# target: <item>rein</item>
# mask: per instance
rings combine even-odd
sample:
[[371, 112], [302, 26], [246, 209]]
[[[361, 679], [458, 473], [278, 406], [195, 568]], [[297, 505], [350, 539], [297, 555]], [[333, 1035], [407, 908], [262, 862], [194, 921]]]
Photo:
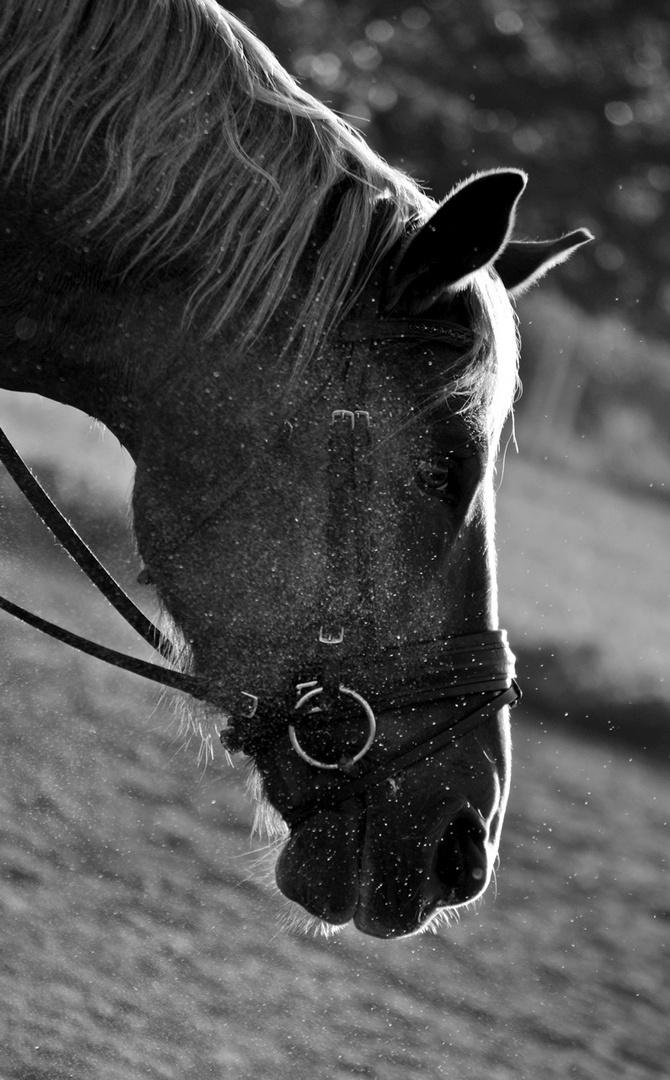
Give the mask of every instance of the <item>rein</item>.
[[[34, 510], [105, 598], [141, 637], [167, 660], [174, 660], [174, 651], [171, 643], [135, 604], [122, 587], [106, 569], [44, 490], [0, 427], [0, 460]], [[96, 658], [150, 680], [187, 693], [199, 699], [212, 701], [224, 708], [238, 705], [237, 695], [228, 695], [210, 680], [127, 655], [91, 641], [39, 616], [0, 596], [0, 609], [48, 635]]]
[[[340, 585], [346, 571], [351, 545], [351, 520], [360, 521], [371, 481], [367, 463], [369, 458], [370, 416], [364, 409], [335, 409], [330, 424], [329, 512], [326, 531], [329, 551], [327, 578], [322, 605], [323, 620], [319, 636], [320, 678], [297, 686], [298, 701], [271, 702], [273, 717], [258, 717], [259, 699], [254, 693], [229, 689], [216, 680], [135, 658], [86, 639], [0, 596], [0, 608], [36, 629], [109, 664], [215, 705], [230, 716], [230, 725], [221, 732], [221, 741], [229, 750], [255, 754], [263, 752], [287, 732], [296, 753], [315, 768], [339, 770], [341, 782], [282, 814], [292, 827], [318, 809], [339, 804], [433, 754], [495, 716], [500, 709], [517, 701], [521, 694], [515, 679], [514, 661], [504, 629], [388, 648], [376, 645], [370, 538], [356, 544], [356, 567], [363, 627], [372, 647], [364, 657], [341, 656], [346, 617]], [[49, 497], [0, 428], [0, 459], [35, 511], [106, 599], [140, 636], [167, 661], [174, 664], [176, 659], [172, 644], [134, 602], [101, 563]], [[476, 706], [390, 758], [361, 773], [359, 763], [374, 743], [377, 713], [453, 698], [457, 711], [461, 699], [478, 698]], [[369, 731], [359, 752], [334, 763], [313, 759], [301, 746], [295, 729], [298, 721], [329, 710], [335, 698], [344, 696], [362, 707]], [[339, 339], [344, 346], [391, 339], [423, 340], [434, 338], [460, 351], [472, 343], [472, 335], [464, 329], [439, 323], [392, 319], [358, 321], [345, 327]], [[350, 685], [365, 687], [366, 698]]]

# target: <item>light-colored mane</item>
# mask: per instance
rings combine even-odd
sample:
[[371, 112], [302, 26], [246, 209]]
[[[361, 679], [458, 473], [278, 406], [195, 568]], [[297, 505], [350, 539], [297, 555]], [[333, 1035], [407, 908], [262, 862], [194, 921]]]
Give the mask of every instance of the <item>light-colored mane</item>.
[[[33, 183], [46, 167], [52, 184], [61, 184], [72, 202], [64, 212], [82, 238], [101, 243], [117, 269], [150, 273], [177, 264], [191, 268], [187, 308], [190, 315], [206, 301], [212, 334], [244, 309], [246, 338], [260, 333], [280, 304], [319, 217], [336, 188], [343, 191], [330, 233], [321, 248], [312, 283], [297, 317], [308, 349], [338, 317], [343, 299], [350, 293], [365, 250], [367, 264], [375, 265], [413, 219], [425, 218], [435, 206], [414, 183], [375, 154], [349, 125], [298, 87], [263, 44], [236, 19], [211, 0], [123, 0], [93, 4], [85, 0], [4, 0], [0, 23], [0, 97], [5, 103], [4, 155], [14, 174], [20, 169]], [[368, 249], [371, 220], [381, 197], [394, 207], [375, 239], [376, 251]], [[94, 170], [86, 159], [91, 150], [96, 156]]]
[[[234, 328], [241, 348], [260, 335], [286, 300], [296, 269], [304, 259], [316, 224], [328, 214], [328, 225], [313, 252], [305, 289], [291, 315], [300, 358], [307, 359], [366, 284], [373, 269], [412, 223], [427, 220], [437, 206], [411, 179], [382, 160], [345, 121], [301, 89], [257, 38], [213, 0], [4, 0], [0, 12], [0, 101], [5, 117], [0, 154], [4, 174], [51, 198], [50, 219], [72, 244], [86, 245], [113, 275], [147, 277], [175, 269], [185, 294], [185, 320], [206, 309], [206, 333]], [[498, 431], [510, 404], [517, 348], [510, 307], [497, 284], [485, 270], [473, 290], [473, 324], [480, 334], [476, 352], [487, 361], [475, 365], [463, 357], [450, 388], [464, 405], [487, 413]]]

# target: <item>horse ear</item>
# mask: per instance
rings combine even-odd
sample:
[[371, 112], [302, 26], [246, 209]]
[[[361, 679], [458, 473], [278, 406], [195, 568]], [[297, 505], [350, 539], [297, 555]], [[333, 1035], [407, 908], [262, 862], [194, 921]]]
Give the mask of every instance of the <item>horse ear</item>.
[[577, 248], [593, 239], [592, 234], [586, 229], [578, 229], [556, 240], [535, 242], [510, 240], [496, 259], [494, 265], [508, 291], [513, 295], [519, 295], [543, 276], [548, 270], [566, 260]]
[[526, 184], [526, 175], [519, 170], [500, 170], [484, 173], [469, 179], [460, 185], [445, 199], [432, 217], [412, 235], [392, 273], [387, 292], [387, 310], [400, 307], [418, 312], [427, 308], [440, 294], [457, 291], [465, 286], [475, 272], [494, 262], [507, 243], [513, 226], [516, 204]]

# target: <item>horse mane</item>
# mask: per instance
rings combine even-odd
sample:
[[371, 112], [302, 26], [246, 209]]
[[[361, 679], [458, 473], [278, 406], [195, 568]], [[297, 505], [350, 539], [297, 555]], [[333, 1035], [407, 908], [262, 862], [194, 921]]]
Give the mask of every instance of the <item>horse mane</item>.
[[[426, 220], [437, 206], [413, 180], [381, 159], [349, 124], [299, 87], [272, 54], [238, 19], [211, 0], [116, 0], [112, 3], [72, 0], [4, 0], [0, 14], [0, 98], [6, 111], [0, 158], [7, 177], [51, 198], [50, 219], [62, 241], [81, 246], [118, 278], [164, 276], [172, 270], [186, 283], [185, 323], [202, 309], [206, 336], [216, 335], [225, 325], [235, 328], [239, 349], [261, 335], [283, 304], [290, 305], [299, 362], [306, 360], [364, 289], [375, 268], [410, 226]], [[481, 337], [496, 342], [495, 320], [489, 312], [490, 277], [480, 290], [475, 282]], [[481, 397], [492, 375], [472, 364], [458, 395]], [[308, 262], [305, 288], [297, 304], [289, 288], [302, 261]]]
[[[0, 94], [6, 109], [3, 151], [11, 176], [19, 171], [33, 185], [40, 171], [69, 194], [63, 217], [81, 240], [99, 244], [113, 267], [148, 274], [177, 265], [191, 267], [187, 313], [207, 304], [210, 335], [244, 310], [245, 338], [258, 336], [278, 308], [322, 213], [329, 212], [329, 232], [318, 254], [312, 284], [296, 317], [308, 345], [315, 342], [335, 319], [344, 297], [350, 294], [363, 255], [373, 267], [413, 220], [426, 217], [435, 206], [413, 181], [385, 163], [346, 122], [301, 89], [267, 49], [239, 20], [210, 0], [124, 0], [98, 4], [85, 0], [5, 0], [0, 18]], [[381, 198], [394, 207], [374, 236], [375, 251], [368, 250], [372, 218]], [[86, 161], [95, 153], [95, 169]]]

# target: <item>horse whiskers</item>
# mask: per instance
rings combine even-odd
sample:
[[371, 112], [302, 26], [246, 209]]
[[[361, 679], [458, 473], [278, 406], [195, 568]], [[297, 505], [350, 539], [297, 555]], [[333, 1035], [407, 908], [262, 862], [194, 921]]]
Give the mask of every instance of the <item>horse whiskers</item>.
[[495, 764], [494, 759], [490, 756], [482, 745], [478, 738], [477, 740], [478, 744], [482, 753], [486, 759], [488, 761], [492, 764]]
[[297, 905], [287, 901], [287, 907], [280, 915], [280, 932], [303, 935], [311, 934], [315, 937], [331, 938], [338, 934], [343, 928], [330, 924], [315, 916], [310, 915]]
[[247, 784], [249, 794], [254, 802], [254, 819], [252, 827], [252, 837], [258, 837], [265, 838], [270, 843], [276, 840], [279, 843], [283, 842], [288, 835], [288, 828], [278, 811], [270, 804], [263, 792], [261, 778], [255, 770], [250, 773]]
[[270, 847], [263, 849], [260, 853], [250, 852], [237, 857], [250, 860], [243, 864], [247, 872], [243, 879], [245, 883], [250, 882], [263, 886], [274, 893], [278, 893], [274, 875], [274, 861], [276, 854], [276, 848]]

